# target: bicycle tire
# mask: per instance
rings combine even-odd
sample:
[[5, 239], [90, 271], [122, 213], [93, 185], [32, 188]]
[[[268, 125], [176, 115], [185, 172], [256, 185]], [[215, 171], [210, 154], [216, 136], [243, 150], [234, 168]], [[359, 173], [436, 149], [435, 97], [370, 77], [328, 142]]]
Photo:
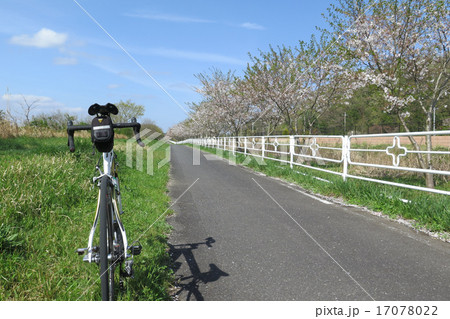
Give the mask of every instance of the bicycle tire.
[[101, 292], [103, 302], [104, 301], [110, 301], [114, 300], [114, 265], [111, 260], [107, 259], [109, 254], [113, 258], [113, 247], [112, 238], [113, 232], [112, 228], [111, 211], [112, 204], [111, 203], [111, 194], [108, 194], [109, 186], [109, 181], [107, 176], [103, 176], [101, 180], [100, 189], [100, 208], [99, 212], [100, 216], [100, 233], [99, 244], [100, 266]]
[[111, 199], [112, 199], [112, 193], [113, 189], [109, 185], [107, 189], [108, 190], [107, 195], [108, 199], [107, 204], [107, 231], [108, 253], [112, 256], [111, 260], [108, 260], [108, 265], [109, 277], [108, 286], [109, 300], [114, 302], [115, 296], [115, 278], [114, 276], [116, 264], [116, 253], [114, 249], [114, 230], [112, 212], [113, 207]]

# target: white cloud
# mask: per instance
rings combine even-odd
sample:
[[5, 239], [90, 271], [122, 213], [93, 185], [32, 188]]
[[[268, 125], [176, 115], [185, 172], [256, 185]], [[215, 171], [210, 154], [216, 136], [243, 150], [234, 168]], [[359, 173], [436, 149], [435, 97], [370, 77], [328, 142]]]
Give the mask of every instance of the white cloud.
[[15, 104], [24, 104], [24, 99], [30, 104], [34, 102], [38, 109], [56, 109], [64, 106], [64, 104], [56, 101], [50, 97], [33, 95], [11, 94], [4, 94], [1, 99], [6, 102], [9, 102], [12, 106]]
[[120, 85], [118, 84], [110, 84], [106, 87], [108, 87], [108, 89], [115, 89], [120, 87]]
[[[151, 82], [150, 79], [136, 76], [135, 72], [134, 72], [127, 70], [119, 70], [114, 66], [108, 65], [103, 62], [99, 62], [91, 61], [91, 65], [109, 73], [125, 78], [133, 82], [146, 87], [154, 87]], [[137, 73], [141, 74], [141, 71]]]
[[78, 61], [76, 58], [72, 57], [57, 57], [52, 61], [57, 65], [74, 65], [78, 63]]
[[254, 23], [247, 22], [243, 23], [239, 26], [247, 29], [256, 30], [265, 30], [265, 27], [264, 27], [260, 25], [255, 23]]
[[79, 113], [84, 115], [83, 110], [87, 115], [87, 111], [80, 107], [62, 107], [60, 110], [63, 112], [67, 112], [71, 114]]
[[43, 28], [34, 35], [29, 35], [25, 34], [16, 36], [14, 36], [10, 39], [10, 43], [18, 45], [27, 46], [31, 46], [41, 48], [57, 47], [61, 47], [67, 41], [68, 35], [64, 33], [58, 33], [52, 30], [45, 28]]
[[42, 113], [48, 114], [60, 111], [65, 112], [72, 114], [76, 114], [81, 116], [87, 113], [83, 108], [79, 107], [69, 107], [62, 103], [57, 101], [50, 97], [27, 94], [5, 94], [2, 96], [0, 96], [0, 100], [5, 102], [3, 104], [9, 105], [14, 113], [20, 117], [21, 115], [21, 108], [24, 104], [24, 97], [29, 105], [34, 102], [33, 106], [37, 107], [31, 112], [31, 115], [36, 115]]
[[21, 102], [25, 99], [30, 102], [32, 101], [39, 100], [40, 103], [47, 103], [53, 100], [52, 98], [44, 96], [31, 95], [13, 94], [5, 94], [2, 96], [2, 100], [6, 101], [15, 102]]
[[125, 16], [144, 19], [155, 20], [172, 22], [191, 23], [214, 23], [214, 21], [210, 20], [194, 18], [183, 16], [174, 15], [168, 14], [132, 14], [126, 13]]
[[194, 86], [184, 82], [178, 82], [170, 85], [169, 88], [174, 91], [187, 92], [191, 93], [194, 92]]

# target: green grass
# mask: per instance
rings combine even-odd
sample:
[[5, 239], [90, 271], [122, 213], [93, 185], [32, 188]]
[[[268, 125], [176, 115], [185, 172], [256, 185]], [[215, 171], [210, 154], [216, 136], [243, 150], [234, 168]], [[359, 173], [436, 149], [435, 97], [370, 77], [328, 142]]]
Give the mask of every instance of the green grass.
[[[9, 139], [0, 139], [0, 230], [0, 300], [100, 300], [100, 294], [97, 265], [84, 263], [75, 252], [76, 248], [86, 247], [95, 212], [98, 190], [91, 182], [99, 155], [92, 156], [92, 147], [89, 139], [76, 139], [77, 151], [72, 155], [68, 151], [66, 138], [39, 138], [21, 137]], [[169, 300], [168, 289], [172, 278], [169, 266], [166, 237], [170, 229], [163, 217], [148, 229], [169, 206], [167, 187], [169, 166], [165, 165], [151, 176], [126, 166], [125, 154], [118, 152], [123, 204], [125, 213], [122, 217], [130, 243], [141, 236], [142, 254], [135, 257], [135, 278], [128, 279], [125, 291], [118, 296], [118, 300]], [[155, 152], [155, 161], [159, 161], [165, 154], [165, 145]], [[116, 141], [117, 149], [124, 149], [124, 141]]]
[[[340, 176], [295, 166], [293, 170], [287, 165], [271, 160], [264, 160], [265, 165], [260, 165], [254, 158], [249, 162], [245, 155], [237, 153], [235, 157], [228, 151], [218, 152], [213, 148], [201, 147], [202, 150], [235, 160], [237, 164], [242, 164], [247, 159], [246, 166], [269, 176], [278, 177], [297, 184], [309, 191], [327, 196], [343, 199], [346, 203], [363, 206], [375, 211], [380, 211], [393, 218], [401, 217], [415, 221], [414, 226], [420, 228], [424, 227], [434, 232], [450, 232], [450, 196], [429, 193], [369, 182], [351, 179], [344, 182]], [[332, 182], [329, 183], [316, 179], [315, 176]], [[411, 200], [411, 203], [405, 203], [401, 199]]]

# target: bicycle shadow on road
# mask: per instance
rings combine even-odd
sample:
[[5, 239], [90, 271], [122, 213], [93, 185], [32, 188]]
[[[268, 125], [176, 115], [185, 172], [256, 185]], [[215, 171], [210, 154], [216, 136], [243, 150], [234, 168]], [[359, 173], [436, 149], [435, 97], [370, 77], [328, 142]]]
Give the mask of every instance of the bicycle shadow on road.
[[193, 254], [193, 250], [198, 249], [200, 245], [205, 245], [210, 248], [215, 241], [212, 237], [207, 237], [204, 242], [183, 244], [177, 244], [175, 245], [169, 244], [170, 249], [169, 251], [173, 264], [173, 270], [175, 275], [184, 263], [178, 259], [183, 256], [189, 268], [190, 274], [185, 276], [181, 275], [177, 278], [178, 284], [178, 289], [174, 295], [179, 298], [182, 296], [183, 300], [186, 291], [187, 292], [186, 301], [191, 300], [192, 296], [198, 301], [202, 301], [205, 299], [199, 289], [201, 284], [205, 285], [208, 283], [216, 281], [223, 277], [229, 276], [229, 274], [221, 270], [214, 264], [209, 264], [209, 270], [205, 272], [201, 272], [198, 264]]

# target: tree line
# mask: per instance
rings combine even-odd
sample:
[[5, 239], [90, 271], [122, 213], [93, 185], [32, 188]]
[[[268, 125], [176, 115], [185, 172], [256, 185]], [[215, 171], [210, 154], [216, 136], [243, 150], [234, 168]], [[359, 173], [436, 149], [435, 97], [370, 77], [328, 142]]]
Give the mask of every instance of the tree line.
[[[93, 118], [89, 116], [82, 117], [58, 110], [47, 113], [43, 112], [33, 115], [32, 113], [39, 105], [39, 99], [30, 101], [23, 95], [23, 100], [13, 109], [10, 105], [5, 105], [4, 110], [0, 110], [0, 123], [7, 123], [16, 127], [23, 126], [35, 127], [39, 128], [55, 130], [66, 130], [68, 120], [73, 121], [80, 125], [89, 125]], [[124, 101], [122, 100], [115, 104], [119, 110], [119, 114], [115, 115], [111, 115], [113, 122], [117, 123], [122, 122], [127, 122], [133, 117], [139, 119], [145, 114], [145, 107], [128, 100]], [[142, 125], [142, 129], [146, 129], [152, 132], [157, 132], [163, 136], [164, 132], [155, 122], [149, 119], [144, 119], [140, 121]], [[127, 130], [119, 130], [120, 134], [133, 135]]]
[[279, 46], [270, 46], [269, 50], [250, 55], [250, 62], [239, 77], [236, 72], [213, 69], [208, 73], [196, 74], [201, 86], [195, 90], [203, 97], [199, 103], [190, 103], [190, 118], [170, 128], [168, 134], [173, 138], [180, 139], [197, 136], [296, 134], [326, 134], [377, 133], [397, 131], [426, 131], [449, 128], [450, 108], [446, 108], [450, 99], [448, 94], [449, 82], [449, 0], [340, 0], [330, 6], [324, 16], [328, 29], [318, 29], [319, 35], [312, 35], [309, 41], [300, 41], [295, 47]]

